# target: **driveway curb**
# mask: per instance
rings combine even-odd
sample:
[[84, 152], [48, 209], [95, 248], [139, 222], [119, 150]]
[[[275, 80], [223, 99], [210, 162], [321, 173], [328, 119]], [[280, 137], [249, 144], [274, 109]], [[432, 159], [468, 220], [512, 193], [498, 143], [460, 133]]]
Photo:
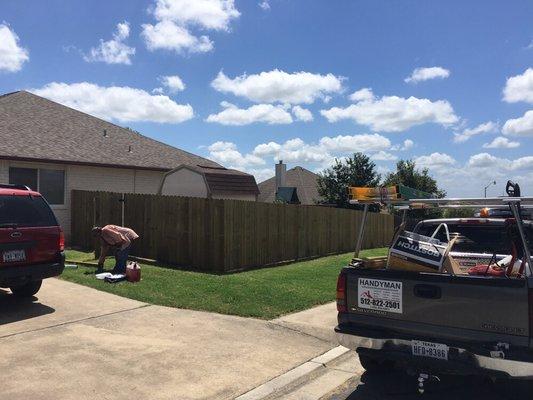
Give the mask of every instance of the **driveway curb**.
[[326, 370], [326, 365], [333, 362], [338, 361], [348, 354], [350, 350], [342, 346], [338, 346], [331, 349], [325, 353], [312, 359], [261, 385], [235, 398], [235, 400], [260, 400], [274, 398], [279, 395], [286, 393], [300, 385], [312, 379]]

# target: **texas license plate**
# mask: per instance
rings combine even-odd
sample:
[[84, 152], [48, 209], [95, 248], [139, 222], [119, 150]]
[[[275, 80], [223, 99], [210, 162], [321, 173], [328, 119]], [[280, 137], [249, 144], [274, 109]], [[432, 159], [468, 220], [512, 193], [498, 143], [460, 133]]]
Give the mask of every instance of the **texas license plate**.
[[449, 347], [443, 344], [421, 341], [413, 340], [411, 343], [412, 350], [412, 354], [415, 356], [427, 357], [445, 360], [448, 360], [448, 353]]
[[25, 250], [10, 250], [12, 251], [7, 251], [3, 253], [3, 262], [7, 263], [8, 262], [14, 262], [25, 261], [26, 259], [26, 255]]

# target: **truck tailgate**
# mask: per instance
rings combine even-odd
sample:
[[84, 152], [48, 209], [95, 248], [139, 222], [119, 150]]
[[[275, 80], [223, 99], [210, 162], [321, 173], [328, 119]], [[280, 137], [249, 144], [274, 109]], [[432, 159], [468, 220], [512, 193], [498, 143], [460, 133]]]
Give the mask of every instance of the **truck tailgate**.
[[498, 338], [528, 347], [529, 332], [528, 288], [525, 280], [467, 276], [455, 276], [440, 274], [385, 270], [360, 270], [352, 268], [345, 268], [346, 278], [348, 318], [351, 322], [363, 323], [367, 322], [376, 328], [384, 328], [401, 332], [445, 338], [478, 341], [485, 337]]

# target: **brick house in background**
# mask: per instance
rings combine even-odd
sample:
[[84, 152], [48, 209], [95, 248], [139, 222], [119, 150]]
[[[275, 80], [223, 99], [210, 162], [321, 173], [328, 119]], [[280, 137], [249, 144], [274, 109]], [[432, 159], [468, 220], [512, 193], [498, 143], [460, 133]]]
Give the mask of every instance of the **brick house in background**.
[[258, 184], [260, 193], [258, 197], [258, 201], [271, 203], [277, 201], [306, 205], [314, 205], [322, 199], [317, 190], [317, 183], [318, 175], [304, 168], [299, 166], [286, 170], [286, 165], [281, 160], [275, 167], [275, 176]]
[[24, 91], [0, 95], [0, 183], [13, 183], [24, 184], [42, 193], [51, 205], [68, 238], [70, 231], [70, 196], [73, 189], [153, 194], [159, 191], [163, 194], [198, 197], [233, 199], [255, 201], [259, 192], [254, 176], [239, 171], [227, 169], [212, 161], [152, 139], [130, 130]]

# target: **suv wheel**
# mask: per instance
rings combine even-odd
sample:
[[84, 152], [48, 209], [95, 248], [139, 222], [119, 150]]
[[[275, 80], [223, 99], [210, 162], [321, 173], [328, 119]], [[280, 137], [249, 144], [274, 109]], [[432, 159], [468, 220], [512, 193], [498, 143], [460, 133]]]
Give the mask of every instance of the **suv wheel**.
[[370, 373], [384, 373], [391, 372], [394, 368], [394, 362], [390, 360], [382, 360], [363, 354], [359, 354], [359, 358], [360, 362], [364, 369]]
[[36, 294], [39, 290], [41, 286], [42, 282], [42, 280], [37, 280], [35, 281], [30, 281], [23, 285], [16, 286], [10, 287], [11, 291], [15, 296], [23, 298], [26, 297], [30, 297]]

